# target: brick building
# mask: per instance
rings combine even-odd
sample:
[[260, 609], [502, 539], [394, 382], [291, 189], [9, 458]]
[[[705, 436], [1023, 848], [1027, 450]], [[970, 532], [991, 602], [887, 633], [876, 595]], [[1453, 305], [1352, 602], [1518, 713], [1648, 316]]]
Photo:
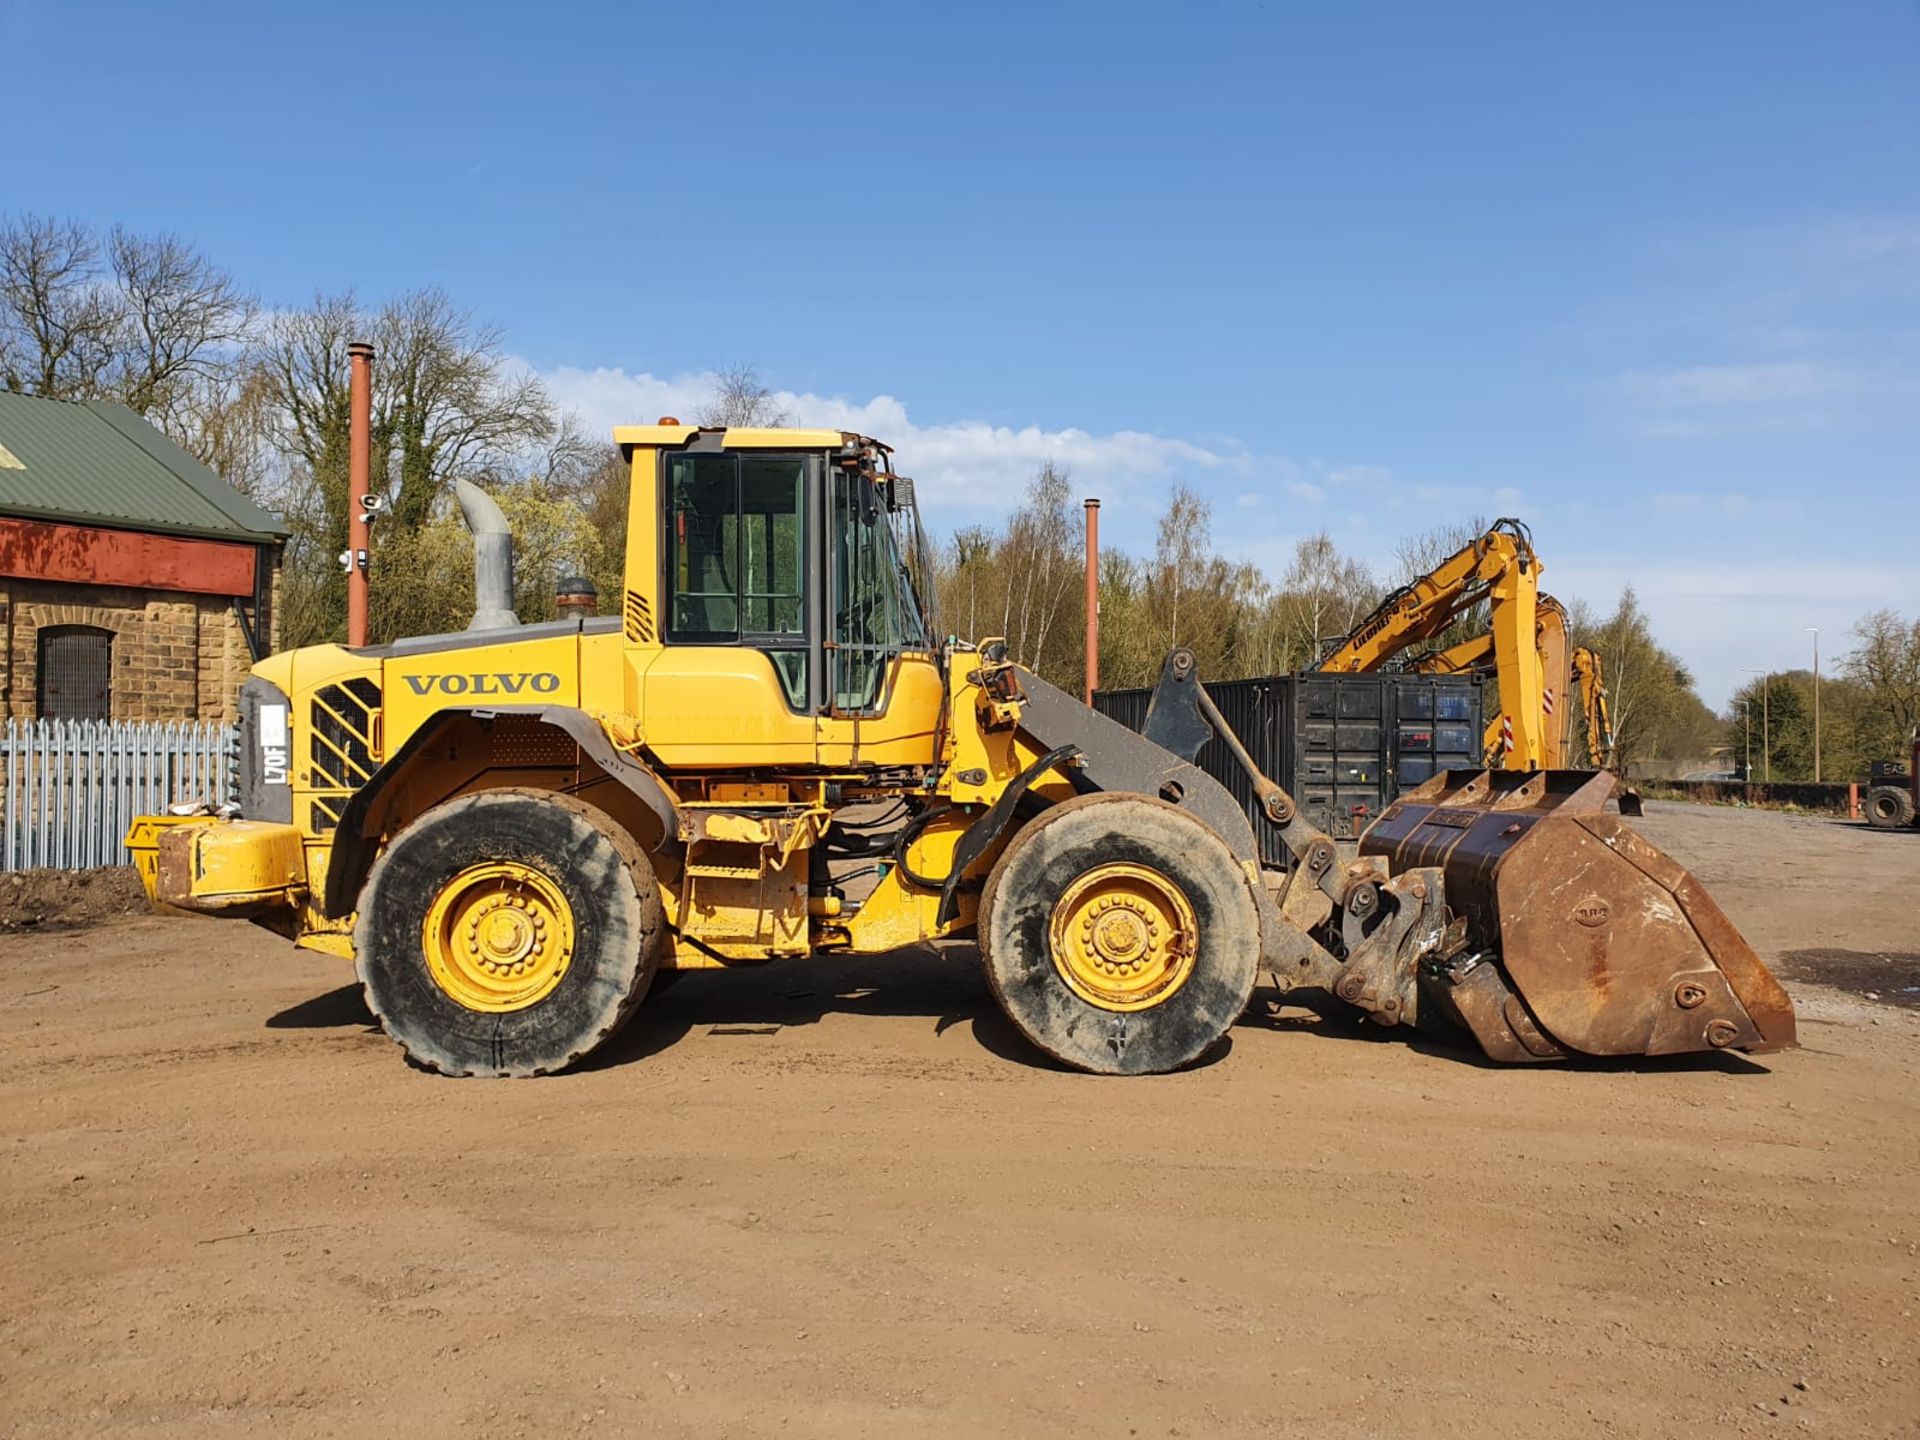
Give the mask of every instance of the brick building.
[[277, 589], [286, 530], [277, 521], [127, 408], [111, 402], [72, 403], [0, 392], [0, 717], [141, 720], [232, 720], [239, 686], [253, 661], [274, 648]]

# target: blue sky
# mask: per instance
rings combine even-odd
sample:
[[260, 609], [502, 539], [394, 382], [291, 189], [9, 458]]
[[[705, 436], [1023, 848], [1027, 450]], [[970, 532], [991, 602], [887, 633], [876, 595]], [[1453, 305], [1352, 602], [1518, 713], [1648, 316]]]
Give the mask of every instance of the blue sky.
[[1221, 546], [1278, 568], [1298, 536], [1323, 527], [1386, 571], [1400, 534], [1473, 513], [1515, 513], [1533, 524], [1554, 593], [1604, 606], [1631, 582], [1717, 706], [1752, 666], [1803, 664], [1812, 624], [1832, 655], [1867, 608], [1920, 608], [1920, 9], [1911, 3], [1134, 6], [126, 5], [0, 0], [10, 143], [0, 155], [0, 205], [182, 233], [276, 304], [351, 285], [369, 297], [432, 282], [503, 329], [508, 347], [596, 427], [692, 403], [714, 366], [750, 361], [804, 419], [859, 425], [898, 443], [937, 525], [991, 518], [1046, 454], [1104, 499], [1108, 539], [1144, 549], [1166, 488], [1183, 478], [1212, 498]]

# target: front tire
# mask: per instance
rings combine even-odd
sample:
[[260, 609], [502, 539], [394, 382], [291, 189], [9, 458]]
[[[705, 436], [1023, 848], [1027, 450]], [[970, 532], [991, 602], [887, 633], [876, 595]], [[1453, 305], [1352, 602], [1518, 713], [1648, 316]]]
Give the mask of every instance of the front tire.
[[505, 788], [462, 797], [429, 811], [401, 832], [376, 862], [363, 889], [355, 932], [358, 972], [373, 1014], [416, 1063], [445, 1075], [523, 1077], [557, 1072], [579, 1061], [617, 1032], [645, 995], [657, 969], [667, 933], [655, 876], [640, 847], [603, 813], [570, 795]]
[[980, 908], [979, 941], [990, 987], [1009, 1019], [1035, 1047], [1067, 1066], [1095, 1073], [1121, 1075], [1164, 1073], [1191, 1064], [1218, 1043], [1247, 1006], [1261, 956], [1258, 907], [1246, 871], [1216, 831], [1168, 803], [1138, 795], [1105, 793], [1076, 797], [1046, 811], [1015, 836], [990, 874]]
[[1908, 790], [1893, 786], [1879, 786], [1869, 791], [1863, 806], [1868, 822], [1875, 828], [1894, 829], [1912, 826], [1916, 814], [1913, 796]]

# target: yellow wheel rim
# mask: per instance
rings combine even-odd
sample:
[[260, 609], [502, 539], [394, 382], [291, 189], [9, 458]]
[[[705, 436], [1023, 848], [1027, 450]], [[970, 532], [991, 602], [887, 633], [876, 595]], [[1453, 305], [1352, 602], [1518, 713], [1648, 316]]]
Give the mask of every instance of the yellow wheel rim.
[[576, 941], [571, 907], [558, 887], [539, 871], [511, 862], [490, 862], [467, 868], [452, 878], [435, 897], [423, 924], [423, 947], [431, 975], [441, 990], [458, 1004], [475, 1011], [498, 1013], [526, 1009], [551, 994], [567, 973]]
[[1177, 883], [1151, 867], [1113, 862], [1080, 875], [1054, 906], [1050, 926], [1051, 951], [1057, 971], [1072, 991], [1090, 1004], [1112, 1011], [1132, 1012], [1158, 1005], [1180, 989], [1192, 974], [1197, 954], [1198, 924], [1191, 905]]

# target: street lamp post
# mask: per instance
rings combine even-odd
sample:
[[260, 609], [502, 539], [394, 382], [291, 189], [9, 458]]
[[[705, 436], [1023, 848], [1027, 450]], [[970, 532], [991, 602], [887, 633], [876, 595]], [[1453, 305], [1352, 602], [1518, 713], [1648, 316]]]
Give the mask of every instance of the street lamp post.
[[1820, 783], [1822, 778], [1821, 751], [1821, 705], [1819, 649], [1819, 631], [1817, 627], [1805, 627], [1813, 636], [1814, 746], [1814, 783]]
[[1742, 780], [1750, 782], [1751, 776], [1751, 710], [1750, 697], [1744, 697], [1743, 702], [1743, 733], [1745, 744], [1745, 762], [1742, 773]]
[[1761, 675], [1763, 679], [1763, 765], [1764, 779], [1767, 783], [1771, 782], [1770, 706], [1770, 672], [1757, 669], [1749, 669], [1747, 673]]

